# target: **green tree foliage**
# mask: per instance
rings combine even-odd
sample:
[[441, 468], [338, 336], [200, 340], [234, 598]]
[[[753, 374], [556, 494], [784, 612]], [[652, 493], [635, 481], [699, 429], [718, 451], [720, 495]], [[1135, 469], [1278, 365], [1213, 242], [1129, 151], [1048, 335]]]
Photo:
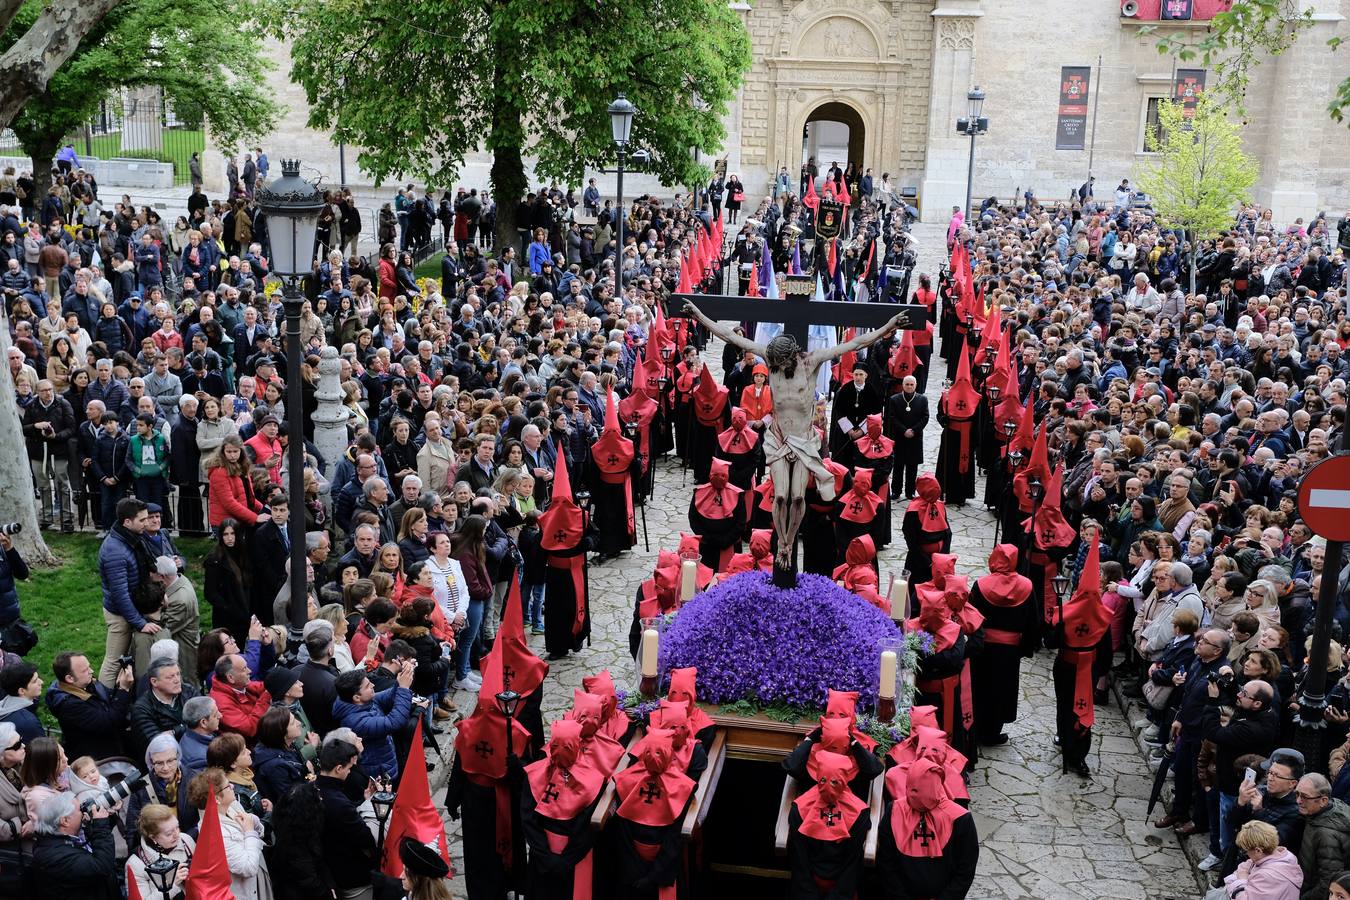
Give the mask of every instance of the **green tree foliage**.
[[1191, 292], [1195, 290], [1195, 259], [1197, 244], [1231, 225], [1238, 205], [1248, 199], [1248, 192], [1259, 176], [1257, 163], [1243, 151], [1238, 126], [1228, 119], [1223, 106], [1208, 93], [1202, 97], [1190, 118], [1185, 117], [1182, 104], [1169, 102], [1159, 104], [1157, 125], [1150, 128], [1145, 145], [1156, 157], [1144, 167], [1136, 182], [1150, 197], [1160, 222], [1166, 227], [1185, 229], [1191, 240]]
[[293, 78], [307, 90], [312, 128], [333, 129], [336, 139], [361, 147], [359, 163], [379, 181], [412, 177], [440, 187], [452, 184], [467, 154], [481, 148], [493, 154], [491, 182], [498, 205], [498, 235], [515, 238], [515, 203], [527, 189], [523, 157], [534, 156], [539, 176], [577, 184], [587, 168], [612, 163], [614, 156], [607, 105], [622, 91], [637, 107], [631, 145], [652, 153], [651, 171], [668, 184], [691, 183], [707, 173], [694, 162], [693, 149], [713, 153], [725, 138], [721, 120], [750, 62], [750, 41], [741, 22], [723, 0], [658, 0], [652, 4], [601, 0], [417, 0], [312, 0], [276, 19], [292, 42]]
[[[1140, 33], [1156, 35], [1159, 53], [1176, 55], [1182, 62], [1198, 62], [1213, 70], [1214, 80], [1206, 88], [1212, 93], [1219, 93], [1240, 112], [1245, 113], [1245, 97], [1252, 73], [1266, 58], [1279, 55], [1292, 47], [1302, 31], [1314, 23], [1313, 9], [1302, 5], [1301, 0], [1233, 0], [1229, 9], [1214, 16], [1205, 29], [1192, 39], [1183, 32], [1163, 32], [1153, 25], [1140, 27]], [[1350, 76], [1337, 85], [1335, 93], [1328, 103], [1328, 113], [1336, 121], [1345, 122], [1345, 111], [1350, 105]], [[1343, 41], [1342, 37], [1331, 37], [1326, 44], [1335, 51]]]
[[[43, 91], [35, 95], [11, 125], [26, 153], [32, 156], [39, 197], [44, 195], [51, 159], [63, 139], [77, 132], [95, 115], [101, 101], [119, 88], [159, 86], [174, 106], [191, 109], [206, 117], [215, 143], [229, 149], [273, 126], [278, 109], [262, 87], [269, 64], [263, 55], [257, 0], [125, 0], [88, 33], [73, 56], [56, 72]], [[43, 9], [41, 0], [28, 0], [0, 39], [8, 47], [24, 33]]]

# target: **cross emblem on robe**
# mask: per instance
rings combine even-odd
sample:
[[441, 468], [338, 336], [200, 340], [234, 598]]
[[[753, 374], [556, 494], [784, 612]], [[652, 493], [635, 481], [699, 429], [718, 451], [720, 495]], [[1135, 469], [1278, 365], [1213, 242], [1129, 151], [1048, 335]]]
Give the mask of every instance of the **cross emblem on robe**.
[[1084, 699], [1078, 699], [1075, 704], [1075, 709], [1081, 711], [1086, 708], [1088, 702]]
[[508, 665], [503, 665], [502, 673], [504, 689], [509, 689], [510, 686], [515, 674], [514, 669]]
[[473, 748], [476, 754], [481, 757], [485, 758], [491, 755], [493, 751], [493, 745], [485, 741], [480, 741]]
[[842, 813], [838, 812], [834, 806], [827, 809], [823, 808], [819, 810], [819, 817], [826, 822], [828, 827], [832, 827], [836, 818], [842, 818]]
[[554, 787], [553, 783], [549, 781], [542, 795], [543, 802], [550, 803], [558, 797], [559, 793]]
[[1074, 630], [1075, 635], [1081, 638], [1088, 635], [1090, 628], [1085, 624], [1079, 624]]
[[850, 503], [849, 509], [856, 514], [863, 512], [863, 505], [859, 500], [855, 500]]
[[607, 465], [612, 466], [616, 465], [619, 459], [615, 454], [611, 453], [606, 458]]
[[639, 796], [643, 798], [643, 802], [648, 805], [653, 804], [654, 800], [662, 798], [663, 794], [658, 785], [655, 781], [649, 781], [644, 788], [639, 790]]
[[936, 838], [938, 834], [929, 827], [925, 813], [921, 813], [918, 824], [913, 832], [912, 836], [920, 841], [920, 846], [927, 848], [930, 844], [930, 839]]
[[567, 537], [567, 533], [564, 529], [559, 529], [555, 531], [554, 538], [555, 543], [560, 543]]
[[721, 492], [720, 491], [713, 494], [713, 501], [716, 506], [720, 508], [723, 505]]
[[957, 400], [955, 404], [955, 408], [959, 411], [966, 411], [968, 407], [967, 401], [963, 400]]

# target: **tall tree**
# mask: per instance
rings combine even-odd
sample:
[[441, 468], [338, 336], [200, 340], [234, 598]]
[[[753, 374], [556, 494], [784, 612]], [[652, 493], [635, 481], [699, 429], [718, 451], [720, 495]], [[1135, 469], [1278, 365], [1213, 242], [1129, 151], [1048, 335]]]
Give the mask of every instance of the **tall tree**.
[[516, 204], [528, 188], [524, 157], [533, 156], [539, 176], [578, 183], [587, 167], [601, 166], [615, 159], [607, 106], [622, 91], [637, 106], [631, 141], [652, 154], [650, 170], [669, 185], [702, 180], [707, 171], [694, 162], [693, 149], [713, 153], [725, 138], [721, 120], [750, 63], [750, 40], [738, 16], [723, 0], [662, 0], [642, 4], [591, 0], [417, 0], [314, 0], [275, 18], [292, 42], [293, 78], [306, 88], [312, 127], [334, 130], [334, 139], [362, 147], [358, 162], [379, 181], [412, 177], [438, 186], [451, 184], [468, 153], [482, 148], [492, 153], [491, 184], [498, 207], [498, 243], [516, 241]]
[[[195, 0], [123, 0], [115, 13], [103, 19], [82, 41], [77, 51], [10, 124], [25, 151], [32, 159], [38, 207], [50, 182], [51, 161], [62, 141], [90, 120], [110, 91], [147, 86], [160, 87], [170, 103], [202, 110], [216, 144], [230, 148], [243, 138], [262, 133], [275, 122], [277, 108], [261, 86], [270, 64], [262, 54], [259, 5], [255, 0], [220, 0], [204, 4]], [[15, 18], [3, 40], [14, 40], [27, 21], [38, 18], [40, 3], [29, 1]]]
[[[1245, 98], [1252, 74], [1262, 62], [1291, 48], [1304, 30], [1316, 23], [1315, 9], [1298, 0], [1233, 0], [1227, 10], [1218, 13], [1193, 37], [1183, 30], [1161, 30], [1155, 25], [1140, 26], [1139, 33], [1157, 36], [1156, 46], [1161, 53], [1174, 55], [1183, 62], [1198, 62], [1213, 70], [1213, 82], [1207, 85], [1207, 92], [1220, 94], [1238, 111], [1245, 114]], [[1346, 76], [1337, 86], [1327, 105], [1328, 114], [1337, 122], [1346, 122], [1345, 111], [1350, 105], [1350, 76]], [[1334, 52], [1345, 39], [1333, 35], [1326, 43]]]
[[1145, 146], [1157, 156], [1143, 168], [1136, 182], [1151, 198], [1159, 220], [1166, 227], [1184, 229], [1190, 240], [1190, 291], [1195, 292], [1197, 243], [1232, 225], [1237, 206], [1247, 200], [1249, 190], [1258, 178], [1258, 164], [1243, 151], [1238, 126], [1227, 117], [1224, 106], [1207, 94], [1202, 97], [1189, 117], [1181, 103], [1164, 102], [1159, 105], [1157, 125], [1150, 127]]
[[24, 17], [27, 23], [22, 32], [4, 43], [6, 49], [0, 56], [0, 70], [5, 73], [6, 88], [0, 95], [0, 128], [6, 127], [34, 96], [43, 92], [51, 78], [75, 52], [85, 38], [122, 0], [53, 0], [45, 4], [30, 2], [25, 7], [25, 0], [0, 0], [0, 34], [9, 31], [21, 12], [33, 11], [33, 15]]

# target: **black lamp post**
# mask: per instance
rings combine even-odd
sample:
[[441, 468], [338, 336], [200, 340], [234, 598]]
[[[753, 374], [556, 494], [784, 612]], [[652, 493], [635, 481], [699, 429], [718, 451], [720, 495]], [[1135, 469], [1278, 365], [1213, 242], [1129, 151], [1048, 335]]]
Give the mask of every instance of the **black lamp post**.
[[371, 795], [370, 801], [378, 823], [378, 846], [383, 853], [386, 834], [386, 827], [396, 798], [394, 792], [382, 788]]
[[509, 688], [496, 694], [495, 698], [504, 714], [506, 719], [506, 752], [508, 760], [513, 753], [513, 722], [522, 696]]
[[968, 92], [968, 116], [958, 118], [956, 125], [957, 133], [970, 137], [970, 147], [965, 205], [963, 215], [970, 215], [972, 199], [974, 154], [976, 137], [988, 132], [988, 119], [981, 116], [982, 108], [986, 96], [978, 86]]
[[162, 895], [165, 900], [169, 900], [170, 893], [175, 886], [177, 872], [180, 866], [179, 861], [166, 856], [160, 856], [146, 865], [146, 872], [152, 884]]
[[1059, 610], [1061, 622], [1063, 619], [1063, 604], [1065, 596], [1069, 589], [1069, 577], [1061, 572], [1057, 572], [1057, 574], [1051, 579]]
[[623, 179], [625, 158], [636, 108], [621, 92], [607, 108], [611, 119], [612, 137], [616, 148], [617, 158], [616, 206], [617, 224], [617, 239], [615, 261], [615, 296], [622, 297], [623, 291], [621, 271], [624, 247]]
[[266, 217], [272, 252], [272, 271], [283, 281], [283, 301], [286, 319], [286, 363], [288, 447], [288, 491], [291, 511], [287, 531], [290, 548], [290, 618], [288, 640], [291, 649], [298, 649], [307, 615], [307, 570], [303, 506], [304, 490], [304, 424], [302, 420], [301, 367], [303, 352], [300, 336], [300, 314], [304, 300], [299, 281], [312, 272], [318, 218], [325, 205], [322, 192], [313, 184], [300, 177], [300, 160], [281, 160], [283, 175], [258, 191], [257, 202]]

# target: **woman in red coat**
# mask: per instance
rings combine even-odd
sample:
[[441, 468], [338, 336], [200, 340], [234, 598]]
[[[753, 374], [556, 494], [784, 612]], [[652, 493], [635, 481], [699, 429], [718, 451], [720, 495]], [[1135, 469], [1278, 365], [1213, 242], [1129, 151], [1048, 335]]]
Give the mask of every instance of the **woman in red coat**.
[[394, 245], [392, 243], [383, 245], [381, 249], [378, 269], [379, 289], [379, 297], [388, 299], [392, 301], [399, 293], [396, 273], [396, 267], [397, 252]]
[[236, 433], [225, 437], [218, 451], [207, 464], [208, 482], [208, 521], [213, 530], [218, 529], [225, 518], [233, 518], [248, 526], [256, 525], [262, 505], [254, 495], [249, 477], [249, 465], [243, 451], [243, 442]]

